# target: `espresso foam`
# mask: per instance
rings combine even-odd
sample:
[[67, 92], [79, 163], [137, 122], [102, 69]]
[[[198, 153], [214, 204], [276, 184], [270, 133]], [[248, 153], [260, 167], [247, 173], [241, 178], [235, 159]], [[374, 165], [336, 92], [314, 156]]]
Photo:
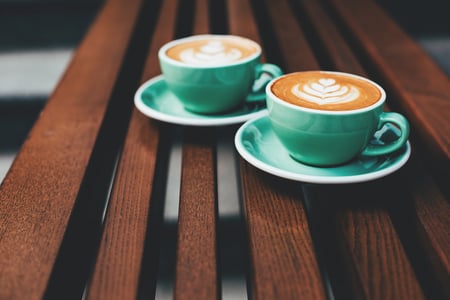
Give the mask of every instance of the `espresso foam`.
[[166, 51], [166, 55], [172, 59], [188, 64], [209, 66], [212, 65], [220, 65], [233, 63], [246, 58], [257, 53], [260, 50], [251, 43], [244, 39], [220, 37], [210, 37], [203, 39], [188, 40], [170, 48]]
[[367, 107], [377, 102], [381, 97], [381, 92], [374, 84], [360, 78], [340, 73], [317, 71], [311, 71], [309, 72], [302, 72], [290, 74], [282, 77], [275, 81], [271, 88], [272, 93], [281, 99], [289, 103], [299, 106], [313, 109], [333, 111], [352, 110]]

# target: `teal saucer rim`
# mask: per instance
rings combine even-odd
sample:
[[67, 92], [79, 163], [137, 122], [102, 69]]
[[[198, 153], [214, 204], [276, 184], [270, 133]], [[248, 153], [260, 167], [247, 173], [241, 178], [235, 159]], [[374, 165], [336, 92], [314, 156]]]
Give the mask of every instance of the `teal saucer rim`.
[[[246, 149], [243, 142], [243, 136], [251, 125], [257, 126], [259, 122], [264, 121], [269, 122], [267, 112], [264, 115], [250, 120], [241, 125], [235, 135], [235, 146], [237, 151], [243, 159], [255, 167], [270, 174], [287, 179], [305, 183], [328, 184], [346, 184], [370, 181], [384, 177], [396, 171], [406, 164], [411, 154], [411, 144], [407, 142], [402, 152], [390, 156], [398, 159], [386, 166], [376, 170], [361, 174], [347, 175], [319, 175], [293, 172], [272, 163], [268, 160], [262, 160]], [[345, 165], [325, 168], [311, 166], [303, 164], [291, 158], [293, 164], [298, 164], [312, 170], [325, 170], [340, 172], [338, 170], [362, 160], [357, 159]], [[273, 143], [280, 148], [277, 152], [277, 156], [284, 155], [288, 155], [286, 150], [282, 148], [281, 143]], [[271, 131], [269, 124], [267, 129]]]
[[[189, 112], [183, 109], [184, 116], [179, 115], [172, 113], [163, 112], [147, 105], [142, 99], [142, 95], [147, 89], [151, 88], [164, 81], [163, 75], [158, 75], [143, 83], [136, 91], [134, 97], [134, 104], [139, 111], [150, 118], [172, 124], [192, 126], [223, 126], [243, 123], [253, 118], [259, 117], [265, 113], [267, 109], [265, 107], [254, 111], [246, 112], [242, 109], [242, 114], [239, 114], [239, 109], [231, 113], [212, 115], [202, 115]], [[176, 101], [179, 101], [175, 95], [171, 94]]]

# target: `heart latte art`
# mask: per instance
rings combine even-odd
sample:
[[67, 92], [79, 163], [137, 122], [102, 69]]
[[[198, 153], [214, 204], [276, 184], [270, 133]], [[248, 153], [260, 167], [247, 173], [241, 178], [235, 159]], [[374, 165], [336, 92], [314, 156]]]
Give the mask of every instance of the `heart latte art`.
[[315, 109], [332, 111], [360, 109], [371, 105], [377, 102], [381, 96], [381, 91], [372, 83], [362, 78], [335, 72], [313, 71], [305, 72], [293, 73], [282, 77], [275, 81], [271, 88], [272, 92], [279, 98], [285, 101], [298, 106]]
[[203, 39], [198, 39], [188, 40], [182, 43], [176, 45], [168, 49], [166, 53], [170, 58], [189, 65], [202, 66], [206, 66], [227, 65], [242, 60], [259, 52], [258, 47], [248, 40], [235, 37], [234, 38], [226, 37], [206, 37]]
[[353, 101], [358, 98], [359, 94], [358, 89], [351, 85], [347, 86], [342, 85], [337, 83], [334, 79], [326, 78], [321, 78], [316, 82], [312, 82], [308, 84], [300, 85], [302, 84], [297, 84], [290, 90], [293, 94], [308, 101], [321, 105], [326, 104], [333, 104], [344, 103], [348, 102]]

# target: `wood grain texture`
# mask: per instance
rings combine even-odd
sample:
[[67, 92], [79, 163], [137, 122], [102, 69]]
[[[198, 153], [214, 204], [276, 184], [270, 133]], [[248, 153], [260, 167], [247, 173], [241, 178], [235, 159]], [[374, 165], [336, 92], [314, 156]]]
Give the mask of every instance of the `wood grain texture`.
[[[155, 169], [160, 139], [160, 129], [157, 122], [151, 120], [136, 109], [134, 109], [131, 119], [122, 155], [119, 163], [116, 180], [112, 192], [102, 240], [87, 299], [136, 299], [146, 231], [149, 222], [148, 218], [151, 195], [155, 176], [163, 176], [163, 174], [155, 174]], [[147, 59], [141, 81], [145, 81], [152, 77], [160, 74], [157, 52], [163, 43], [172, 39], [174, 32], [174, 28], [177, 6], [175, 1], [164, 1], [158, 15], [158, 20], [151, 40]], [[156, 276], [153, 282], [147, 282], [146, 285], [155, 286]]]
[[357, 299], [426, 299], [411, 264], [390, 217], [384, 201], [396, 201], [390, 198], [378, 185], [364, 185], [360, 188], [356, 187], [341, 193], [336, 193], [333, 197], [349, 201], [349, 205], [338, 210], [337, 221], [337, 229], [338, 239], [341, 243], [346, 264], [350, 269], [354, 292]]
[[[194, 128], [185, 128], [182, 153], [182, 167], [179, 210], [175, 284], [174, 299], [219, 299], [219, 282], [217, 266], [217, 207], [215, 157], [215, 146], [214, 129], [192, 127]], [[197, 0], [194, 13], [195, 19], [193, 29], [193, 34], [209, 33], [208, 2], [204, 0]]]
[[[257, 25], [255, 21], [254, 12], [251, 6], [250, 0], [228, 0], [227, 3], [229, 28], [230, 34], [233, 34], [241, 36], [246, 37], [262, 45], [262, 42], [259, 34]], [[266, 63], [266, 54], [263, 47], [262, 52], [261, 61]]]
[[228, 0], [227, 2], [230, 33], [235, 34], [249, 38], [261, 44], [261, 41], [256, 24], [254, 21], [249, 21], [249, 19], [254, 20], [254, 13], [250, 4], [250, 0]]
[[308, 70], [315, 70], [320, 68], [316, 58], [306, 38], [303, 28], [299, 26], [292, 9], [287, 0], [266, 0], [266, 4], [268, 8], [268, 12], [273, 25], [277, 40], [272, 42], [279, 48], [283, 58], [284, 64], [283, 68], [285, 73]]
[[319, 53], [327, 57], [319, 57], [319, 59], [325, 60], [332, 65], [326, 67], [327, 69], [336, 70], [343, 72], [348, 72], [363, 76], [367, 76], [366, 72], [358, 61], [357, 57], [338, 29], [338, 27], [333, 21], [327, 13], [327, 11], [319, 1], [296, 0], [297, 10], [304, 12], [301, 16], [308, 19], [313, 27], [309, 28], [313, 37], [319, 41], [317, 46], [321, 48], [314, 50]]
[[182, 172], [179, 211], [177, 252], [176, 273], [174, 294], [176, 299], [218, 299], [219, 291], [217, 265], [216, 232], [217, 208], [215, 174], [213, 145], [214, 139], [209, 129], [190, 128], [186, 129], [182, 152]]
[[141, 1], [112, 1], [107, 2], [75, 54], [67, 71], [45, 107], [23, 146], [0, 190], [0, 299], [40, 299], [43, 293], [79, 187], [112, 89], [121, 64]]
[[209, 24], [209, 17], [208, 13], [209, 5], [208, 0], [196, 0], [195, 5], [195, 11], [193, 29], [193, 33], [196, 34], [206, 34], [210, 33]]
[[426, 171], [424, 167], [417, 158], [414, 158], [410, 165], [411, 172], [405, 172], [405, 175], [413, 202], [415, 215], [416, 228], [411, 229], [417, 236], [421, 245], [425, 249], [426, 258], [424, 258], [431, 266], [432, 274], [428, 275], [438, 282], [442, 293], [449, 299], [450, 296], [450, 205], [447, 198], [439, 189], [431, 176]]
[[[450, 111], [450, 97], [447, 92], [450, 87], [450, 79], [443, 71], [412, 38], [410, 38], [374, 1], [332, 0], [333, 7], [356, 39], [370, 61], [372, 67], [382, 75], [385, 86], [400, 99], [396, 104], [401, 106], [403, 111], [411, 121], [415, 130], [435, 157], [436, 166], [441, 167], [447, 174], [450, 166], [450, 125], [448, 118]], [[387, 101], [394, 101], [389, 97]]]
[[269, 175], [263, 174], [243, 161], [241, 165], [242, 171], [243, 190], [245, 210], [248, 226], [252, 264], [251, 274], [253, 283], [252, 294], [256, 299], [326, 299], [325, 291], [313, 247], [306, 215], [301, 196], [301, 189], [299, 184], [283, 180], [279, 180]]
[[87, 299], [132, 299], [136, 297], [147, 225], [150, 200], [153, 183], [159, 137], [159, 132], [155, 123], [150, 121], [136, 109], [133, 113], [125, 146], [118, 170], [107, 213], [102, 240]]

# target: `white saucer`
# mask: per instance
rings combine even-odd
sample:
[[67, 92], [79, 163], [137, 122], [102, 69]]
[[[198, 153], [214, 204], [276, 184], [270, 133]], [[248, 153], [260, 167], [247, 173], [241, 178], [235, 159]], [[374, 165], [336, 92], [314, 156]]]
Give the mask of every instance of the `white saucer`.
[[145, 115], [154, 119], [166, 122], [180, 125], [201, 126], [218, 126], [242, 123], [250, 119], [263, 115], [266, 111], [265, 107], [265, 103], [247, 103], [233, 111], [222, 114], [206, 115], [198, 114], [185, 110], [179, 99], [173, 93], [168, 90], [166, 83], [162, 75], [159, 75], [142, 84], [136, 92], [134, 98], [135, 106]]
[[[248, 121], [240, 127], [235, 136], [235, 145], [239, 153], [247, 162], [260, 169], [271, 174], [284, 178], [292, 180], [311, 183], [330, 184], [337, 184], [352, 183], [368, 181], [380, 178], [394, 172], [403, 166], [407, 161], [411, 152], [411, 147], [409, 142], [400, 150], [390, 155], [374, 157], [360, 156], [348, 163], [343, 165], [331, 167], [316, 167], [300, 163], [292, 158], [287, 152], [273, 132], [267, 114], [255, 119]], [[396, 135], [395, 131], [388, 129], [378, 140], [384, 140], [383, 136]]]

